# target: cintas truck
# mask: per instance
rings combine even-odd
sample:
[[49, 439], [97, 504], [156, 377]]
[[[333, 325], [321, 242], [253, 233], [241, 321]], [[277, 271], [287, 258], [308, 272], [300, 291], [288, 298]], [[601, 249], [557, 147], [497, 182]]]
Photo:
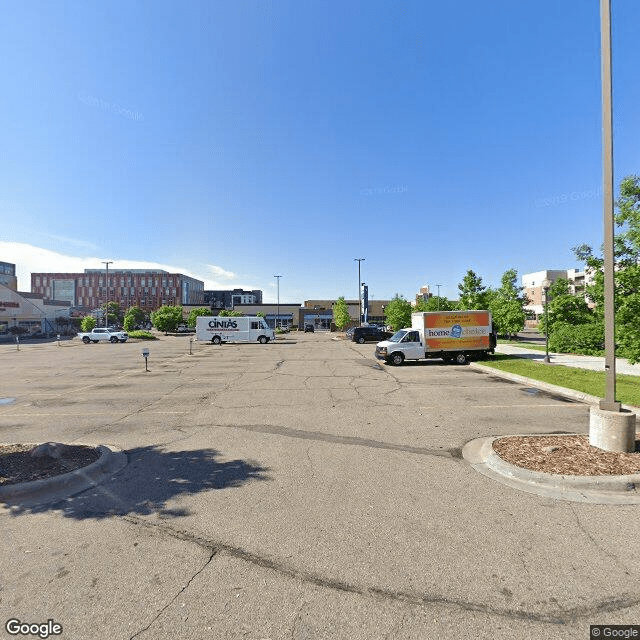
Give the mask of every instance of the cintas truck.
[[257, 342], [264, 344], [275, 338], [275, 331], [269, 328], [264, 318], [257, 316], [228, 317], [216, 316], [199, 316], [196, 320], [196, 340], [201, 341], [209, 341], [217, 346], [223, 342]]
[[399, 330], [390, 339], [377, 343], [375, 357], [394, 365], [400, 365], [406, 360], [414, 360], [430, 358], [441, 358], [447, 363], [465, 364], [469, 359], [483, 356], [494, 351], [496, 344], [496, 336], [493, 326], [491, 313], [486, 310], [472, 310], [468, 311], [442, 311], [413, 313], [411, 327]]

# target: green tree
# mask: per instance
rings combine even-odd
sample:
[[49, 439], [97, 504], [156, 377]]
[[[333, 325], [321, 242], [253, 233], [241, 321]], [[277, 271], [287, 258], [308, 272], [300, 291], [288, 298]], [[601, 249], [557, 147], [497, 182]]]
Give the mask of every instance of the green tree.
[[574, 295], [570, 292], [569, 281], [564, 278], [560, 278], [551, 284], [548, 294], [547, 312], [543, 314], [538, 327], [539, 332], [543, 334], [547, 333], [547, 321], [546, 317], [548, 313], [548, 332], [550, 337], [563, 326], [567, 325], [574, 327], [592, 322], [594, 320], [594, 316], [583, 297]]
[[459, 303], [460, 310], [471, 310], [486, 309], [488, 295], [485, 287], [482, 283], [482, 278], [475, 274], [474, 270], [468, 270], [462, 282], [457, 286], [460, 294]]
[[138, 306], [134, 306], [129, 308], [125, 314], [123, 324], [125, 331], [132, 331], [138, 326], [142, 325], [146, 319], [146, 315], [144, 311]]
[[96, 325], [96, 319], [91, 316], [86, 316], [82, 318], [80, 325], [81, 332], [91, 332]]
[[191, 328], [195, 328], [196, 322], [197, 317], [202, 316], [210, 316], [211, 312], [210, 308], [206, 307], [200, 307], [191, 310], [188, 317], [187, 321], [187, 325]]
[[447, 311], [456, 310], [457, 306], [456, 302], [449, 300], [445, 297], [432, 296], [426, 300], [422, 299], [416, 304], [415, 311], [422, 311], [426, 312], [435, 311]]
[[174, 331], [178, 325], [183, 321], [183, 311], [182, 306], [176, 306], [166, 305], [151, 313], [151, 322], [157, 329], [166, 333], [170, 331]]
[[119, 303], [114, 301], [110, 301], [109, 303], [105, 303], [100, 306], [102, 310], [107, 313], [107, 322], [108, 326], [119, 323], [122, 317], [122, 311], [121, 307]]
[[351, 318], [348, 309], [348, 305], [346, 304], [344, 296], [340, 296], [333, 306], [333, 320], [337, 328], [341, 330], [350, 322]]
[[244, 314], [241, 312], [233, 310], [222, 310], [219, 314], [219, 316], [224, 317], [242, 317]]
[[388, 325], [390, 325], [394, 331], [411, 326], [411, 314], [413, 310], [412, 304], [402, 296], [396, 293], [394, 297], [385, 308], [385, 316]]
[[524, 288], [517, 284], [518, 278], [516, 269], [509, 269], [502, 275], [500, 288], [496, 290], [488, 305], [491, 310], [497, 333], [510, 336], [516, 334], [524, 328], [526, 316], [524, 308], [529, 302], [528, 298], [523, 292]]
[[[632, 175], [621, 180], [619, 197], [616, 202], [616, 212], [614, 216], [617, 229], [614, 242], [615, 280], [615, 338], [617, 355], [628, 358], [631, 363], [640, 361], [640, 289], [640, 176]], [[604, 290], [603, 257], [594, 255], [591, 247], [585, 244], [573, 248], [575, 256], [594, 274], [594, 283], [587, 288], [587, 295], [591, 301], [595, 303], [594, 318], [597, 323], [604, 325]]]

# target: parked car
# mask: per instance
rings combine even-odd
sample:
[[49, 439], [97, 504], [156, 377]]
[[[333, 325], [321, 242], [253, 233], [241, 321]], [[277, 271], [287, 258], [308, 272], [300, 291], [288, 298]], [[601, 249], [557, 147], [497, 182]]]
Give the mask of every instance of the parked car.
[[345, 339], [352, 340], [354, 329], [355, 331], [355, 327], [351, 327], [345, 332], [345, 336], [347, 338]]
[[360, 344], [367, 342], [380, 342], [386, 340], [391, 337], [392, 333], [383, 331], [376, 327], [368, 326], [366, 327], [355, 327], [351, 339], [352, 340]]
[[304, 328], [304, 332], [314, 332], [314, 325], [312, 324], [305, 324]]

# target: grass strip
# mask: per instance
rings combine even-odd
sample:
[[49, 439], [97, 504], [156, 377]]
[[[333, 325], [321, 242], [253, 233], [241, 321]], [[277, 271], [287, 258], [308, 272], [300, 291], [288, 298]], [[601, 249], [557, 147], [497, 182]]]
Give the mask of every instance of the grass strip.
[[518, 341], [510, 340], [498, 340], [498, 345], [509, 345], [538, 351], [545, 352], [546, 350], [546, 346], [537, 344]]
[[[582, 369], [560, 365], [551, 365], [535, 362], [512, 355], [494, 354], [492, 358], [480, 362], [486, 366], [551, 384], [575, 390], [599, 397], [604, 397], [606, 385], [605, 372]], [[616, 374], [616, 399], [624, 404], [632, 406], [640, 406], [640, 378], [635, 376]]]

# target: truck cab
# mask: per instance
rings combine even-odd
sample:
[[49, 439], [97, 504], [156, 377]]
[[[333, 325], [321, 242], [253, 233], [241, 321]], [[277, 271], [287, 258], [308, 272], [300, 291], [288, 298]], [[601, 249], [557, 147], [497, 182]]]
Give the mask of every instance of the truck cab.
[[420, 359], [425, 357], [425, 348], [419, 330], [407, 328], [398, 331], [387, 340], [380, 342], [376, 345], [376, 358], [385, 360], [392, 364], [397, 365], [402, 364], [404, 360], [413, 360]]

